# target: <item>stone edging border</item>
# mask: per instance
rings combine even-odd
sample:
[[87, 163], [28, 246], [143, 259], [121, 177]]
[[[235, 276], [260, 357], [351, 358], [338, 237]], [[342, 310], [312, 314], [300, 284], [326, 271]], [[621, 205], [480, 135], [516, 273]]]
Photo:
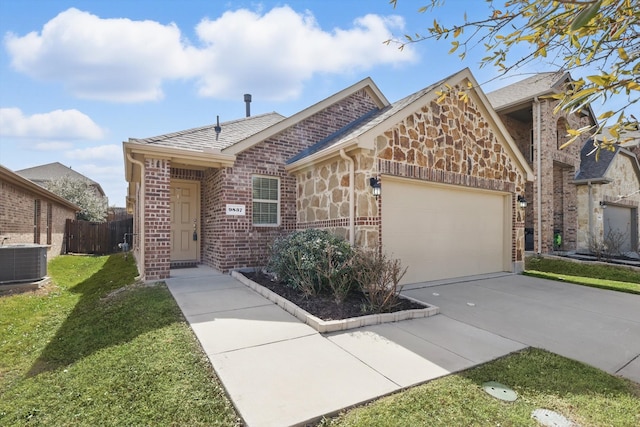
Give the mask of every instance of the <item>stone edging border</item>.
[[402, 297], [415, 302], [426, 305], [424, 309], [415, 309], [395, 312], [393, 313], [383, 313], [338, 320], [325, 321], [307, 312], [283, 297], [251, 280], [243, 275], [241, 271], [235, 270], [231, 272], [231, 276], [260, 294], [320, 333], [325, 333], [348, 330], [366, 326], [399, 321], [403, 320], [428, 317], [439, 314], [440, 310], [437, 306], [428, 305], [423, 302], [404, 295]]

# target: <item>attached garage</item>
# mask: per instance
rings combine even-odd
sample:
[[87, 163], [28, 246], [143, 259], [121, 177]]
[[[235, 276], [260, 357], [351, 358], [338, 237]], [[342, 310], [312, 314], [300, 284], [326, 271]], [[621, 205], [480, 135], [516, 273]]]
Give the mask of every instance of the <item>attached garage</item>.
[[498, 192], [389, 176], [382, 176], [383, 195], [382, 202], [382, 247], [389, 255], [402, 260], [403, 264], [409, 267], [402, 283], [411, 283], [505, 271], [511, 271], [512, 226], [511, 217], [511, 193]]

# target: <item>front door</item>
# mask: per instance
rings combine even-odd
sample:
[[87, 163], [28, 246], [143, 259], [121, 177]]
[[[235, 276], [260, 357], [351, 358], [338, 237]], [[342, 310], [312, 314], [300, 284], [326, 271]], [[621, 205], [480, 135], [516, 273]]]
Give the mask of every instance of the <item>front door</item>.
[[172, 180], [170, 188], [171, 232], [171, 261], [198, 261], [200, 236], [199, 233], [199, 182]]

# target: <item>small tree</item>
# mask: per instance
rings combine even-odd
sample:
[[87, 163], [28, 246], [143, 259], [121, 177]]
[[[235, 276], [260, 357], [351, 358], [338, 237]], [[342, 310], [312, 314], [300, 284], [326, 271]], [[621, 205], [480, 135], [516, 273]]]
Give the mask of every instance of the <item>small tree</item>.
[[77, 215], [77, 219], [96, 222], [104, 222], [107, 215], [107, 202], [105, 198], [98, 195], [93, 187], [86, 181], [65, 176], [60, 178], [49, 181], [47, 185], [48, 190], [79, 206], [81, 210]]
[[[625, 141], [624, 132], [638, 130], [638, 121], [632, 114], [625, 114], [625, 109], [640, 101], [640, 66], [638, 62], [638, 54], [640, 47], [640, 6], [633, 0], [488, 0], [484, 2], [477, 1], [480, 8], [483, 2], [487, 10], [487, 15], [478, 20], [467, 20], [466, 14], [455, 25], [447, 26], [436, 19], [428, 26], [425, 34], [406, 35], [404, 40], [396, 40], [401, 49], [407, 44], [429, 39], [449, 39], [451, 43], [450, 53], [457, 52], [461, 59], [465, 58], [468, 50], [478, 45], [484, 46], [488, 54], [480, 60], [480, 66], [493, 65], [503, 74], [523, 67], [531, 62], [549, 58], [555, 67], [570, 70], [585, 68], [587, 72], [597, 72], [574, 81], [572, 87], [554, 97], [560, 100], [556, 108], [569, 112], [579, 111], [598, 100], [604, 101], [617, 94], [623, 102], [614, 109], [603, 112], [597, 119], [603, 120], [599, 126], [568, 130], [571, 137], [565, 145], [572, 143], [582, 134], [587, 132], [592, 135], [598, 134], [613, 115], [619, 115], [610, 130], [611, 140], [603, 140], [600, 147], [613, 150], [612, 144]], [[425, 0], [426, 5], [420, 8], [420, 12], [430, 12], [444, 6], [446, 0]], [[527, 46], [526, 52], [515, 50], [515, 46]], [[395, 6], [398, 0], [389, 0]]]

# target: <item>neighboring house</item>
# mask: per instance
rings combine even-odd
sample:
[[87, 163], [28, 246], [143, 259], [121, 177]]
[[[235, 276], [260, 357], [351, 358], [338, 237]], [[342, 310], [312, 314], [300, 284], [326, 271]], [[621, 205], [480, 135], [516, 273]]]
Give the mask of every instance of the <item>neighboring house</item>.
[[[125, 174], [129, 183], [128, 208], [134, 213], [135, 251], [141, 273], [149, 280], [168, 278], [171, 266], [200, 261], [222, 271], [263, 264], [272, 239], [297, 229], [320, 228], [342, 235], [356, 245], [382, 249], [409, 267], [405, 283], [504, 271], [520, 271], [524, 263], [524, 213], [516, 199], [524, 194], [526, 181], [533, 179], [532, 171], [468, 69], [464, 70], [391, 105], [370, 78], [365, 79], [288, 118], [272, 113], [224, 123], [218, 128], [210, 126], [155, 137], [124, 142]], [[455, 89], [469, 87], [469, 99], [466, 103], [458, 98]], [[445, 83], [455, 88], [453, 93], [436, 103]], [[373, 196], [371, 184], [380, 183], [381, 196]]]
[[640, 221], [638, 211], [640, 204], [640, 165], [635, 154], [619, 145], [614, 146], [614, 151], [602, 149], [596, 157], [591, 139], [582, 149], [580, 169], [576, 177], [578, 204], [581, 208], [578, 212], [579, 229], [577, 250], [583, 252], [589, 252], [590, 243], [599, 243], [610, 244], [607, 239], [619, 240], [621, 253], [635, 252], [638, 250]]
[[536, 180], [527, 184], [525, 195], [528, 202], [525, 221], [527, 235], [526, 249], [540, 253], [547, 253], [555, 250], [574, 251], [578, 248], [578, 212], [586, 207], [578, 205], [577, 190], [574, 180], [580, 167], [580, 151], [586, 137], [562, 149], [559, 148], [568, 140], [567, 128], [576, 129], [596, 123], [596, 119], [590, 108], [570, 114], [563, 111], [553, 112], [559, 101], [548, 97], [561, 91], [573, 81], [568, 72], [551, 72], [538, 74], [487, 94], [488, 98], [536, 176]]
[[35, 243], [49, 245], [48, 254], [48, 260], [64, 252], [64, 245], [65, 225], [67, 219], [75, 219], [79, 207], [56, 195], [0, 165], [0, 239], [5, 244], [22, 244]]
[[39, 185], [45, 188], [50, 181], [66, 177], [87, 182], [93, 189], [96, 195], [105, 199], [107, 203], [107, 198], [100, 184], [66, 166], [65, 166], [58, 162], [52, 163], [15, 171], [19, 175], [34, 182]]

